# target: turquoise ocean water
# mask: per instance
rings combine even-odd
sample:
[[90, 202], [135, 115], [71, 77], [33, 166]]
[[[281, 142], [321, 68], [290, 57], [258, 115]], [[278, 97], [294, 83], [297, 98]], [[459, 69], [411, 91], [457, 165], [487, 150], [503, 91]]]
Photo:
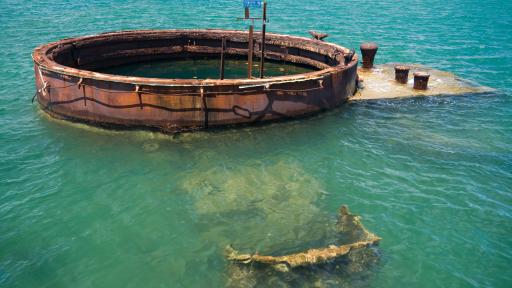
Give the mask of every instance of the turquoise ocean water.
[[[339, 204], [348, 204], [353, 212], [362, 215], [367, 228], [381, 236], [380, 261], [368, 271], [346, 276], [342, 282], [328, 282], [328, 286], [359, 287], [511, 287], [512, 283], [512, 97], [512, 1], [400, 1], [274, 0], [269, 4], [269, 31], [306, 36], [309, 29], [330, 33], [329, 40], [347, 47], [357, 47], [362, 41], [376, 41], [380, 46], [376, 62], [405, 62], [422, 63], [497, 89], [493, 94], [377, 101], [353, 103], [310, 119], [241, 129], [169, 136], [145, 132], [113, 132], [66, 124], [45, 118], [30, 101], [34, 93], [34, 79], [30, 54], [35, 46], [62, 38], [116, 30], [160, 28], [199, 28], [208, 27], [246, 29], [246, 24], [233, 20], [242, 15], [241, 1], [18, 1], [0, 0], [0, 251], [0, 287], [223, 287], [229, 275], [221, 252], [228, 243], [245, 250], [267, 252], [296, 247], [321, 232], [323, 223], [333, 222]], [[313, 284], [303, 280], [304, 287]]]

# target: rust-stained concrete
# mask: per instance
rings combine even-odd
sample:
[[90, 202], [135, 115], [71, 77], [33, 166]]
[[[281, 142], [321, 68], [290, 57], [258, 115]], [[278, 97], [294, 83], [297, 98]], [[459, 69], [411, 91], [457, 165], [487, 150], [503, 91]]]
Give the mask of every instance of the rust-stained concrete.
[[[419, 64], [406, 64], [390, 63], [388, 64], [378, 65], [371, 69], [358, 68], [358, 74], [362, 81], [359, 89], [355, 95], [349, 98], [349, 101], [386, 99], [425, 96], [456, 95], [482, 93], [493, 91], [493, 89], [488, 87], [478, 85], [458, 77], [452, 73], [438, 70]], [[413, 89], [413, 72], [422, 71], [429, 73], [430, 77], [427, 90], [417, 90]], [[397, 65], [406, 65], [410, 67], [409, 78], [407, 84], [401, 84], [395, 81], [394, 68]]]

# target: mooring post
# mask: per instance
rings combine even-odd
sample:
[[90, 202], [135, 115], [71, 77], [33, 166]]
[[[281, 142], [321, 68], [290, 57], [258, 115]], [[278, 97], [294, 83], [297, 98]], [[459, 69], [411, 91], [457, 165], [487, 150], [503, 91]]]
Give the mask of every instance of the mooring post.
[[373, 67], [374, 58], [377, 52], [378, 48], [377, 44], [372, 42], [368, 43], [364, 43], [360, 45], [360, 49], [362, 54], [363, 59], [363, 63], [362, 64], [363, 68], [369, 69]]
[[249, 31], [248, 50], [248, 79], [251, 79], [252, 77], [252, 70], [253, 60], [253, 56], [254, 50], [253, 52], [254, 47], [253, 38], [253, 33], [254, 29], [253, 25], [250, 25], [249, 27]]
[[222, 37], [221, 51], [221, 55], [220, 72], [220, 80], [224, 80], [225, 63], [225, 59], [224, 54], [226, 47], [226, 38], [224, 37]]
[[266, 14], [267, 4], [265, 0], [263, 3], [263, 7], [262, 26], [262, 30], [261, 49], [260, 68], [260, 78], [264, 78], [264, 68], [265, 48], [265, 43], [266, 23]]
[[245, 7], [245, 11], [244, 9], [245, 15], [244, 14], [245, 18], [245, 19], [249, 19], [250, 17], [250, 12], [249, 7]]
[[427, 90], [430, 74], [423, 72], [415, 72], [414, 75], [414, 89], [421, 90]]
[[408, 77], [410, 68], [407, 66], [402, 65], [398, 65], [394, 67], [395, 69], [395, 80], [400, 83], [402, 84], [406, 84], [408, 81]]

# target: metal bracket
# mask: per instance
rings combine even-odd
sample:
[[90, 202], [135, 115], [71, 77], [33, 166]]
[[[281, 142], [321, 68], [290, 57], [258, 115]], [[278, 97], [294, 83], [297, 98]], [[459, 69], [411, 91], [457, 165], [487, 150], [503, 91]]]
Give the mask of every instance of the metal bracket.
[[208, 126], [208, 110], [206, 98], [204, 92], [204, 88], [202, 87], [200, 87], [201, 103], [201, 110], [203, 111], [204, 115], [204, 127], [207, 128]]
[[140, 86], [139, 85], [135, 85], [135, 93], [137, 93], [139, 100], [140, 109], [143, 110], [142, 93], [140, 90]]
[[77, 83], [78, 88], [79, 90], [82, 89], [83, 91], [83, 96], [84, 106], [87, 106], [87, 101], [85, 91], [85, 85], [81, 84], [83, 83], [83, 78], [80, 78], [78, 82]]

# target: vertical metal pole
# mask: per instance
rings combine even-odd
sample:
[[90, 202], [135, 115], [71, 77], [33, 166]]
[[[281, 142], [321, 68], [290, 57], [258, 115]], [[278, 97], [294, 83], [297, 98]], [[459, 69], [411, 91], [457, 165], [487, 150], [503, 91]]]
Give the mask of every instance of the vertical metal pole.
[[244, 10], [245, 14], [245, 19], [249, 19], [250, 18], [250, 14], [249, 7], [245, 7], [245, 12]]
[[253, 56], [254, 51], [253, 34], [254, 29], [253, 25], [250, 25], [249, 27], [249, 31], [248, 50], [248, 79], [251, 79], [252, 77]]
[[220, 80], [224, 80], [225, 61], [224, 53], [226, 48], [226, 38], [224, 37], [222, 38], [221, 51], [221, 55], [220, 72]]
[[267, 5], [266, 1], [264, 1], [263, 6], [262, 29], [262, 33], [261, 48], [260, 69], [260, 78], [263, 78], [264, 76], [264, 65], [265, 47], [265, 43], [266, 23], [266, 13]]

